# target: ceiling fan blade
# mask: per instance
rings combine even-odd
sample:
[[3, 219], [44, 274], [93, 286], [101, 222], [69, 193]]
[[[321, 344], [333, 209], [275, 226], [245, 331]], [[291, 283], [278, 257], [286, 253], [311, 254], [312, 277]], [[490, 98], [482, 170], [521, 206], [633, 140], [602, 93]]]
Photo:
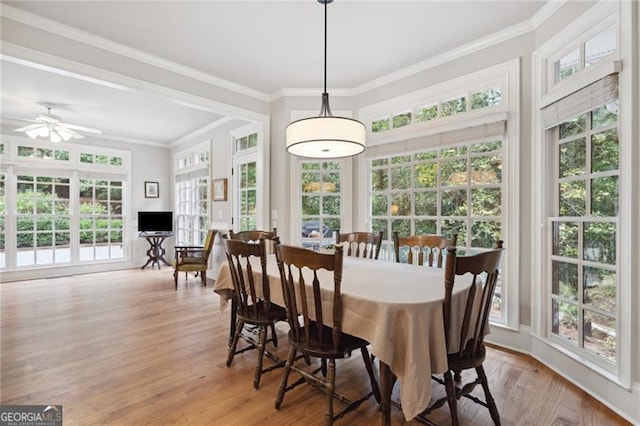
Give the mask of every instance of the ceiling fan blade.
[[72, 129], [90, 133], [101, 134], [102, 134], [102, 131], [100, 130], [72, 124], [63, 123], [66, 128], [68, 129]]
[[26, 132], [30, 130], [39, 128], [45, 125], [38, 123], [36, 124], [32, 124], [19, 128], [13, 130], [16, 132]]
[[66, 132], [74, 139], [82, 139], [85, 137], [74, 130], [70, 129], [68, 125], [63, 125], [65, 126], [56, 126], [58, 127], [62, 127], [62, 129]]

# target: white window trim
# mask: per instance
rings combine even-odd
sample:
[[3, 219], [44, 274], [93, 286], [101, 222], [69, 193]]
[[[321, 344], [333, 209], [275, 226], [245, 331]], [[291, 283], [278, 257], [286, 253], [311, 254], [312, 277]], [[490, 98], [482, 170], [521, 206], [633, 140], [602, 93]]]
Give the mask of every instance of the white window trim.
[[[238, 166], [247, 162], [256, 161], [257, 192], [256, 197], [256, 229], [270, 229], [269, 213], [270, 209], [270, 138], [269, 134], [270, 130], [270, 126], [268, 122], [255, 122], [241, 127], [229, 132], [230, 142], [232, 144], [230, 165], [235, 172], [229, 179], [228, 197], [227, 202], [231, 202], [231, 206], [233, 224], [230, 224], [234, 230], [238, 230], [239, 222], [239, 207], [237, 197], [237, 189], [236, 185], [238, 177]], [[257, 132], [258, 136], [257, 147], [240, 151], [236, 150], [236, 139], [251, 134]], [[215, 176], [218, 177], [225, 177], [223, 173]]]
[[[548, 264], [546, 255], [552, 231], [546, 221], [547, 206], [551, 201], [545, 197], [544, 181], [539, 177], [548, 175], [546, 132], [542, 125], [541, 112], [542, 108], [576, 90], [600, 79], [609, 73], [621, 68], [619, 76], [619, 94], [630, 94], [620, 96], [619, 135], [622, 141], [633, 141], [634, 109], [632, 90], [633, 65], [631, 45], [624, 41], [632, 39], [633, 9], [630, 1], [613, 2], [601, 1], [533, 53], [532, 57], [533, 99], [534, 103], [532, 122], [533, 131], [532, 152], [532, 242], [531, 289], [532, 335], [547, 345], [626, 389], [631, 389], [632, 355], [632, 334], [633, 329], [631, 308], [632, 298], [631, 284], [638, 273], [638, 266], [633, 263], [639, 254], [634, 242], [632, 208], [638, 201], [638, 195], [632, 196], [633, 160], [632, 144], [628, 142], [620, 145], [620, 175], [618, 230], [619, 240], [617, 248], [619, 277], [618, 283], [629, 283], [618, 288], [617, 301], [619, 307], [617, 330], [619, 336], [617, 350], [617, 362], [614, 370], [603, 368], [603, 363], [597, 363], [570, 350], [547, 337], [549, 308]], [[562, 82], [547, 91], [549, 74], [548, 62], [559, 54], [566, 45], [576, 46], [576, 40], [588, 39], [609, 25], [612, 18], [619, 23], [617, 52], [582, 71], [577, 75]], [[573, 381], [582, 382], [577, 377]]]
[[[132, 229], [131, 158], [131, 152], [100, 147], [90, 147], [64, 142], [55, 143], [52, 149], [58, 148], [69, 151], [69, 161], [62, 161], [22, 158], [17, 156], [17, 145], [49, 148], [50, 141], [33, 140], [25, 136], [2, 134], [4, 149], [1, 168], [7, 174], [5, 183], [6, 187], [5, 198], [11, 200], [16, 200], [16, 175], [22, 173], [34, 173], [55, 174], [70, 178], [70, 194], [76, 194], [78, 189], [77, 185], [80, 178], [89, 178], [122, 180], [125, 184], [125, 195], [123, 199], [123, 259], [113, 259], [97, 260], [90, 262], [80, 262], [77, 253], [72, 252], [71, 264], [34, 265], [27, 267], [17, 267], [15, 261], [16, 229], [15, 214], [7, 214], [5, 248], [7, 262], [2, 270], [2, 281], [10, 281], [21, 279], [33, 279], [66, 275], [70, 273], [90, 273], [113, 269], [115, 265], [132, 266], [132, 243], [135, 237]], [[99, 165], [80, 163], [80, 151], [123, 157], [123, 166]], [[78, 209], [78, 199], [71, 198], [72, 217], [71, 222], [71, 238], [74, 245], [78, 235]]]
[[[440, 99], [447, 93], [459, 93], [461, 87], [470, 92], [499, 85], [503, 88], [501, 106], [482, 109], [411, 126], [407, 126], [380, 133], [368, 140], [368, 144], [373, 146], [396, 142], [412, 138], [457, 130], [482, 124], [506, 120], [506, 126], [503, 149], [503, 156], [506, 167], [503, 171], [503, 179], [506, 203], [503, 207], [505, 220], [503, 237], [508, 253], [504, 263], [503, 283], [507, 295], [504, 307], [504, 323], [492, 325], [518, 331], [519, 325], [519, 282], [520, 210], [519, 206], [520, 186], [519, 166], [520, 156], [520, 59], [514, 59], [495, 66], [376, 104], [365, 107], [358, 111], [358, 118], [365, 120], [380, 116], [385, 111], [396, 109], [400, 110], [402, 105], [428, 104], [429, 100]], [[363, 190], [359, 191], [356, 205], [361, 211], [356, 212], [354, 223], [355, 228], [368, 229], [370, 224], [366, 218], [370, 217], [368, 198], [368, 192], [365, 186], [368, 181], [368, 158], [361, 156], [357, 159], [358, 180]]]

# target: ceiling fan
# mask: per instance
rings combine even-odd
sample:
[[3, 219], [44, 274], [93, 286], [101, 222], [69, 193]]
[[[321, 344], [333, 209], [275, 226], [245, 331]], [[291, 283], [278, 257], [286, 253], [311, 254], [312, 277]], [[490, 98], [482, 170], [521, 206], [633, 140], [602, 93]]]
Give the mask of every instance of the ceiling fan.
[[83, 132], [97, 134], [102, 134], [101, 130], [86, 127], [62, 122], [60, 117], [55, 115], [51, 114], [51, 108], [47, 106], [47, 113], [38, 114], [34, 120], [28, 119], [20, 119], [35, 123], [13, 130], [26, 133], [30, 138], [35, 139], [38, 137], [47, 138], [52, 142], [67, 141], [71, 139], [81, 139], [85, 137], [78, 132]]

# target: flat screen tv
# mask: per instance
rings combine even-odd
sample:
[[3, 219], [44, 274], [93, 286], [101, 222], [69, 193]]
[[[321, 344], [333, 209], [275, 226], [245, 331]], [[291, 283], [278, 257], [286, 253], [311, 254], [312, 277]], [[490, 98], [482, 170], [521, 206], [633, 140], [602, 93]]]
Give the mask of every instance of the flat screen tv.
[[149, 233], [156, 232], [169, 233], [173, 231], [173, 211], [138, 211], [138, 231]]

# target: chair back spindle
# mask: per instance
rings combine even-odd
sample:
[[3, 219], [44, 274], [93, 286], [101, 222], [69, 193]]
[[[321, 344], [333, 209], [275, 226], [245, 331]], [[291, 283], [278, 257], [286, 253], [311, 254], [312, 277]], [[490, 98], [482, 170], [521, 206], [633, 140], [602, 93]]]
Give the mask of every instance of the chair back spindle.
[[376, 232], [360, 232], [342, 233], [338, 230], [336, 233], [336, 245], [342, 244], [344, 248], [344, 253], [346, 256], [350, 256], [373, 259], [378, 259], [380, 252], [383, 239], [383, 231]]

